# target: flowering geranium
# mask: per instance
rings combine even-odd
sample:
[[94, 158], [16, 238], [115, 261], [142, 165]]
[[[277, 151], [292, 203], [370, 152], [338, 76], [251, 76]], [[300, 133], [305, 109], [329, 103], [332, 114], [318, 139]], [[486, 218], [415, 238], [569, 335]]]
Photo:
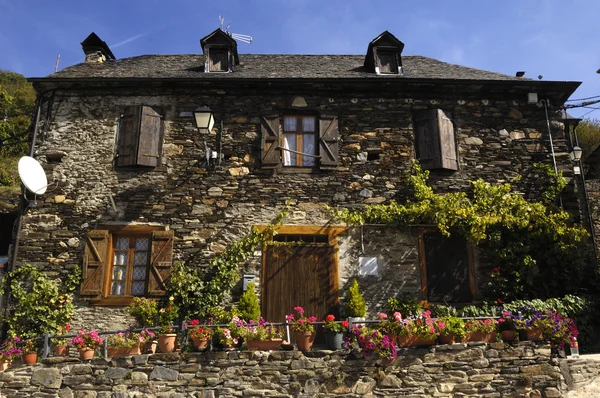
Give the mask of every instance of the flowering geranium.
[[447, 336], [453, 335], [457, 337], [461, 337], [466, 334], [465, 323], [461, 318], [453, 316], [449, 316], [436, 319], [434, 323], [436, 332], [438, 335]]
[[401, 331], [404, 326], [402, 322], [402, 316], [400, 312], [394, 312], [393, 316], [394, 317], [390, 319], [386, 313], [380, 313], [379, 318], [381, 321], [378, 326], [378, 330], [385, 334], [392, 335], [400, 335]]
[[282, 338], [282, 332], [278, 327], [274, 326], [267, 322], [261, 317], [256, 324], [253, 319], [243, 326], [242, 335], [246, 341], [251, 340], [258, 340], [263, 341], [267, 340], [280, 339]]
[[492, 333], [496, 331], [497, 321], [488, 317], [487, 319], [479, 319], [467, 320], [465, 323], [465, 328], [467, 332], [471, 332]]
[[397, 354], [396, 348], [394, 342], [385, 334], [378, 330], [369, 328], [362, 325], [352, 326], [352, 329], [350, 335], [347, 340], [346, 345], [349, 348], [359, 348], [365, 356], [376, 355], [377, 357], [392, 360], [396, 358]]
[[169, 304], [159, 309], [158, 314], [158, 323], [160, 327], [160, 334], [167, 334], [173, 332], [172, 326], [177, 318], [178, 314], [178, 308], [170, 302], [173, 298], [171, 296]]
[[497, 327], [499, 331], [509, 330], [512, 331], [516, 330], [517, 324], [521, 321], [521, 317], [513, 314], [509, 311], [504, 310], [506, 311], [502, 311], [501, 316], [497, 321]]
[[140, 335], [140, 333], [136, 333], [128, 331], [124, 332], [121, 332], [111, 335], [107, 338], [107, 343], [109, 347], [118, 348], [132, 348], [141, 344], [145, 342], [145, 338]]
[[217, 336], [218, 340], [223, 346], [228, 347], [236, 346], [238, 344], [239, 340], [238, 336], [235, 336], [229, 328], [218, 328], [216, 331]]
[[[66, 335], [71, 330], [71, 326], [68, 324], [59, 329], [57, 335]], [[56, 338], [52, 339], [54, 345], [57, 346], [65, 345], [67, 344], [67, 340], [63, 338]]]
[[436, 338], [436, 331], [434, 321], [431, 317], [431, 311], [427, 310], [415, 317], [407, 318], [402, 319], [400, 323], [404, 326], [400, 331], [399, 335], [404, 336], [414, 336], [428, 340]]
[[83, 329], [78, 332], [78, 335], [71, 340], [71, 344], [75, 347], [79, 349], [95, 349], [101, 346], [104, 341], [98, 334], [95, 330], [91, 330], [87, 332]]
[[[348, 322], [346, 321], [342, 321], [341, 323], [336, 322], [335, 320], [335, 316], [331, 314], [328, 314], [324, 320], [323, 328], [326, 332], [327, 331], [338, 333], [342, 333], [348, 326]], [[345, 322], [345, 326], [342, 324]]]
[[313, 316], [309, 317], [304, 317], [304, 309], [299, 306], [294, 308], [298, 316], [297, 320], [294, 314], [290, 314], [286, 316], [286, 321], [291, 322], [292, 324], [292, 330], [295, 332], [307, 332], [314, 333], [315, 329], [313, 323], [316, 322], [317, 318]]
[[142, 345], [147, 343], [150, 341], [154, 340], [156, 336], [156, 334], [150, 330], [146, 328], [147, 329], [144, 329], [139, 333], [140, 337], [140, 341]]
[[0, 346], [0, 361], [8, 362], [22, 355], [22, 350], [17, 346], [21, 342], [21, 338], [15, 336], [15, 337], [9, 339], [4, 342]]
[[192, 339], [201, 340], [210, 340], [213, 335], [213, 330], [208, 327], [203, 327], [199, 325], [200, 321], [196, 319], [191, 321], [187, 326], [192, 326], [187, 329], [188, 334]]

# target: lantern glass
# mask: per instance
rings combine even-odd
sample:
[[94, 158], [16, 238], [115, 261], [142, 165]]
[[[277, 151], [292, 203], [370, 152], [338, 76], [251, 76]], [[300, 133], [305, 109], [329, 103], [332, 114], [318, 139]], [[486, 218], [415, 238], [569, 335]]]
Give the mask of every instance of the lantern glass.
[[573, 155], [573, 160], [577, 161], [581, 160], [583, 151], [579, 146], [575, 146], [573, 149], [572, 153]]
[[200, 131], [202, 133], [210, 133], [214, 125], [214, 116], [212, 111], [207, 107], [202, 107], [197, 109], [197, 110], [193, 112], [194, 116], [194, 121], [196, 126]]

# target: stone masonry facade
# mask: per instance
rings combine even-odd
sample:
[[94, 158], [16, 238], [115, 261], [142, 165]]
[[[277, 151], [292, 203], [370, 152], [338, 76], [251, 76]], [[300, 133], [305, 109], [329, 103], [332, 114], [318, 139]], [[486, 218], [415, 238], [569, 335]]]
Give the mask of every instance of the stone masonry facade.
[[598, 376], [598, 360], [571, 360], [551, 358], [549, 346], [527, 342], [512, 345], [501, 343], [479, 343], [457, 344], [425, 349], [400, 349], [398, 358], [391, 362], [362, 357], [360, 353], [344, 350], [303, 352], [295, 351], [246, 351], [142, 355], [109, 360], [97, 359], [83, 362], [75, 358], [48, 358], [33, 366], [14, 365], [0, 374], [0, 390], [5, 397], [111, 398], [156, 397], [200, 397], [204, 398], [245, 396], [302, 397], [476, 397], [480, 398], [525, 397], [553, 398], [566, 396], [567, 392], [587, 384]]
[[[458, 151], [459, 171], [432, 171], [430, 181], [436, 191], [470, 191], [470, 180], [481, 178], [492, 183], [508, 182], [520, 173], [524, 176], [518, 187], [525, 192], [535, 192], [537, 175], [532, 166], [536, 162], [551, 164], [544, 109], [513, 98], [472, 99], [472, 94], [459, 98], [455, 95], [429, 99], [400, 98], [386, 93], [366, 92], [348, 94], [324, 88], [288, 90], [265, 87], [261, 90], [224, 89], [217, 86], [203, 89], [201, 95], [188, 90], [138, 89], [134, 92], [96, 89], [56, 91], [49, 113], [50, 117], [36, 143], [35, 156], [42, 164], [50, 181], [58, 179], [58, 189], [48, 193], [24, 217], [18, 263], [29, 262], [40, 266], [53, 277], [61, 278], [81, 266], [86, 233], [100, 225], [117, 222], [166, 225], [175, 232], [174, 260], [205, 268], [210, 258], [247, 233], [253, 225], [267, 224], [287, 204], [292, 206], [285, 225], [326, 225], [332, 220], [325, 206], [355, 206], [402, 201], [410, 197], [405, 178], [415, 158], [412, 115], [414, 111], [434, 107], [451, 111]], [[339, 120], [339, 164], [335, 170], [309, 173], [290, 173], [265, 170], [260, 164], [260, 115], [274, 111], [289, 112], [334, 112]], [[419, 264], [416, 239], [409, 231], [399, 233], [391, 228], [366, 226], [361, 234], [354, 228], [339, 238], [339, 285], [343, 294], [345, 284], [357, 275], [359, 255], [370, 255], [380, 259], [380, 276], [363, 278], [370, 313], [375, 313], [388, 298], [400, 294], [420, 299]], [[141, 104], [157, 107], [163, 111], [164, 137], [161, 164], [153, 169], [118, 169], [113, 166], [118, 121], [124, 107]], [[200, 135], [189, 117], [180, 116], [199, 104], [208, 104], [223, 124], [221, 144], [223, 157], [218, 167], [205, 167], [204, 138], [210, 148], [218, 148], [218, 128], [205, 136]], [[74, 326], [121, 328], [130, 322], [122, 308], [90, 306], [79, 301]], [[569, 165], [562, 123], [551, 121], [556, 158], [560, 168], [568, 172]], [[258, 254], [253, 260], [241, 265], [240, 271], [255, 273], [259, 282], [261, 258]], [[483, 264], [476, 269], [479, 295], [488, 271]], [[111, 207], [109, 194], [113, 195], [117, 211]], [[240, 285], [232, 294], [239, 295]]]

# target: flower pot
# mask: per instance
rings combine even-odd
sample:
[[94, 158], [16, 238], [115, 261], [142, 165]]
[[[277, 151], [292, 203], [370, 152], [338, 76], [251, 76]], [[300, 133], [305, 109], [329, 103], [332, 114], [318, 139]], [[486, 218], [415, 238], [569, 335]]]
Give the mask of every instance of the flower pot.
[[297, 332], [295, 333], [296, 343], [297, 345], [299, 350], [304, 351], [310, 351], [314, 342], [315, 334], [312, 332]]
[[54, 352], [56, 357], [68, 357], [69, 355], [69, 346], [67, 345], [59, 345], [54, 347]]
[[114, 358], [124, 356], [124, 351], [122, 347], [109, 347], [111, 346], [107, 347], [107, 356], [110, 358]]
[[482, 332], [478, 331], [474, 332], [468, 332], [465, 338], [466, 341], [477, 342], [496, 342], [496, 332]]
[[25, 354], [22, 354], [22, 362], [26, 365], [31, 365], [36, 363], [38, 354], [36, 353], [29, 353]]
[[175, 350], [175, 346], [177, 335], [178, 334], [162, 334], [158, 336], [158, 344], [161, 352], [166, 353], [174, 352]]
[[196, 338], [192, 338], [193, 345], [195, 349], [200, 350], [206, 350], [208, 347], [209, 343], [209, 339]]
[[457, 338], [454, 334], [440, 334], [438, 337], [438, 342], [443, 345], [446, 344], [455, 344], [458, 339]]
[[425, 338], [417, 336], [414, 342], [414, 345], [412, 345], [416, 347], [419, 346], [431, 346], [435, 345], [435, 338]]
[[516, 339], [516, 332], [513, 330], [504, 330], [499, 332], [502, 340], [505, 342], [514, 342]]
[[139, 355], [141, 354], [140, 350], [140, 346], [139, 344], [132, 347], [127, 348], [126, 351], [127, 349], [126, 355], [128, 356]]
[[413, 344], [417, 337], [408, 335], [406, 336], [400, 335], [398, 336], [397, 337], [396, 342], [398, 346], [404, 348], [413, 346]]
[[543, 341], [543, 332], [541, 328], [533, 328], [529, 329], [526, 329], [525, 331], [526, 337], [526, 339], [530, 341], [535, 341], [540, 342], [538, 341]]
[[79, 351], [80, 359], [83, 360], [89, 360], [93, 359], [95, 351], [94, 349], [90, 348], [80, 348]]
[[283, 340], [281, 339], [272, 339], [270, 340], [247, 340], [246, 344], [249, 350], [257, 350], [264, 351], [279, 350]]
[[333, 350], [337, 350], [342, 348], [343, 342], [343, 333], [339, 332], [325, 331], [324, 335], [327, 348], [328, 349]]
[[0, 371], [3, 371], [7, 369], [11, 365], [11, 361], [0, 361]]
[[148, 341], [143, 345], [141, 349], [143, 354], [154, 354], [156, 351], [157, 345], [157, 341]]

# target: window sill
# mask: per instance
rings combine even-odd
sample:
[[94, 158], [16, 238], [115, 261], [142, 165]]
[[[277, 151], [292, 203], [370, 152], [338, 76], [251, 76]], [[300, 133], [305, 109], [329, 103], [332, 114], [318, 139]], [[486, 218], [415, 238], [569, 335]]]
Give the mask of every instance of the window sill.
[[[88, 300], [92, 306], [126, 306], [132, 304], [134, 296], [110, 296], [112, 297], [108, 297], [100, 299], [96, 299]], [[145, 297], [143, 296], [135, 296], [136, 297]]]

